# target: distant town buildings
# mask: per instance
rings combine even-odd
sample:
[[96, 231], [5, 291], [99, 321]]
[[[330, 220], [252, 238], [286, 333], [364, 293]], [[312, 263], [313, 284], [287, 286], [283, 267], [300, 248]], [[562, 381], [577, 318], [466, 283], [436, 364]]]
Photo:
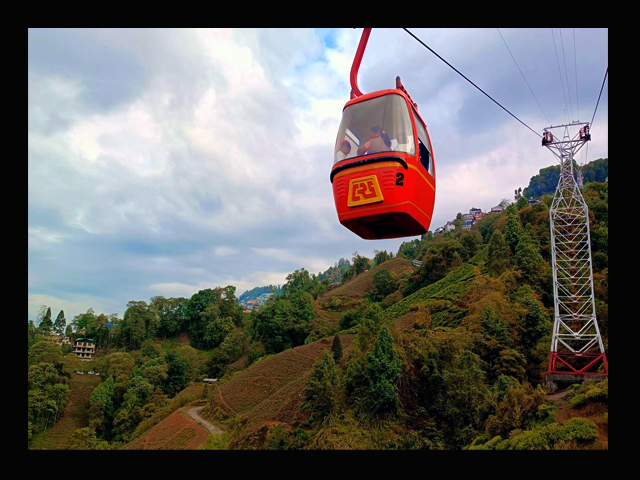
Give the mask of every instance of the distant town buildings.
[[254, 299], [247, 300], [243, 300], [239, 302], [245, 313], [251, 312], [255, 306], [259, 306], [264, 305], [264, 303], [275, 293], [271, 292], [269, 293], [265, 293], [261, 295]]
[[[494, 213], [499, 213], [503, 211], [503, 208], [500, 206], [496, 206], [491, 208], [490, 212], [484, 212], [479, 208], [474, 207], [469, 210], [469, 213], [462, 215], [462, 229], [469, 230], [473, 224], [480, 220], [484, 216], [490, 215]], [[442, 233], [448, 231], [453, 231], [455, 228], [455, 223], [452, 221], [447, 221], [445, 225], [441, 227], [435, 228], [434, 234]]]

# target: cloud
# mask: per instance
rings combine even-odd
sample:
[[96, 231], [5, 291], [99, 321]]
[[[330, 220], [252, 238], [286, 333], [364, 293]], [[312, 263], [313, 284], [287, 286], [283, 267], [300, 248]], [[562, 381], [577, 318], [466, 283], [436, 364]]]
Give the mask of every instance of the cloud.
[[[35, 314], [31, 297], [72, 306], [77, 314], [90, 308], [123, 314], [128, 300], [148, 300], [152, 295], [189, 296], [201, 289], [234, 284], [239, 292], [267, 284], [284, 284], [287, 275], [300, 267], [316, 274], [355, 252], [373, 257], [374, 249], [395, 252], [405, 239], [366, 242], [345, 229], [337, 219], [329, 177], [336, 134], [344, 104], [349, 100], [351, 64], [360, 38], [361, 29], [28, 29], [28, 232], [30, 316]], [[357, 80], [363, 92], [392, 87], [398, 74], [421, 110], [432, 138], [436, 163], [437, 191], [432, 229], [473, 207], [489, 209], [556, 159], [540, 145], [540, 140], [401, 29], [373, 29]], [[539, 133], [548, 124], [495, 29], [411, 29], [419, 37]], [[549, 29], [500, 29], [548, 117], [555, 122], [572, 109], [563, 99], [553, 43]], [[607, 29], [576, 29], [579, 96], [572, 95], [574, 109], [590, 121], [607, 64]], [[608, 155], [608, 95], [604, 90], [589, 145], [587, 161]], [[573, 43], [564, 42], [569, 55]]]

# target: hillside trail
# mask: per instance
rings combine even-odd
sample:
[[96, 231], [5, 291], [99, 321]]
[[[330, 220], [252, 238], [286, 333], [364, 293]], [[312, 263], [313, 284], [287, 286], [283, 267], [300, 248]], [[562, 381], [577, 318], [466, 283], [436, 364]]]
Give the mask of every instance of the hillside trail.
[[200, 416], [199, 412], [205, 407], [202, 406], [191, 407], [188, 412], [189, 416], [193, 419], [198, 423], [209, 430], [210, 433], [215, 435], [224, 433], [223, 431]]
[[[562, 423], [574, 417], [578, 417], [585, 416], [585, 412], [589, 417], [589, 409], [576, 410], [571, 408], [565, 403], [565, 399], [569, 394], [573, 392], [573, 389], [569, 388], [564, 390], [558, 391], [552, 394], [547, 395], [547, 400], [553, 400], [558, 407], [556, 414], [556, 420], [558, 423]], [[601, 420], [591, 417], [598, 427], [598, 437], [601, 447], [601, 448], [608, 449], [608, 428], [603, 424]]]
[[547, 397], [548, 400], [553, 400], [557, 406], [556, 419], [561, 423], [565, 421], [570, 418], [569, 408], [565, 404], [564, 399], [574, 390], [570, 389], [571, 388], [563, 390], [557, 391], [552, 394], [548, 394]]

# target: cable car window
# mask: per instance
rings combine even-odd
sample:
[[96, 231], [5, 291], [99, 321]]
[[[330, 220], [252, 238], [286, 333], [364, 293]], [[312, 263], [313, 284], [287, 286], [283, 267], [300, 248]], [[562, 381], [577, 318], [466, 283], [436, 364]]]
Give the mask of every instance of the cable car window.
[[432, 166], [432, 159], [433, 161], [432, 153], [430, 150], [430, 146], [425, 126], [422, 123], [418, 116], [415, 116], [418, 135], [420, 156], [420, 160], [422, 164], [429, 174], [433, 175]]
[[386, 151], [402, 152], [413, 155], [415, 154], [415, 144], [412, 132], [412, 126], [407, 104], [402, 96], [395, 94], [388, 94], [353, 104], [344, 109], [341, 123], [338, 133], [334, 153], [334, 164], [344, 159]]

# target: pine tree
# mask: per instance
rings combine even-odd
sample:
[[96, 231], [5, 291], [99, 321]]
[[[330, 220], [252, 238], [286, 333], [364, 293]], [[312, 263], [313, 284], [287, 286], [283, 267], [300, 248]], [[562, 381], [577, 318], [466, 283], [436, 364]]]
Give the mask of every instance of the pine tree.
[[539, 283], [542, 277], [544, 264], [543, 256], [539, 253], [539, 247], [531, 236], [527, 234], [523, 234], [520, 239], [516, 247], [515, 254], [515, 263], [520, 272], [521, 278], [526, 282], [532, 285]]
[[504, 234], [506, 243], [510, 248], [512, 253], [515, 253], [516, 247], [520, 239], [521, 229], [519, 219], [515, 207], [513, 204], [508, 207], [507, 219], [505, 227], [505, 232]]
[[304, 393], [304, 397], [303, 408], [312, 412], [323, 418], [332, 411], [338, 400], [338, 392], [339, 380], [338, 373], [333, 358], [327, 350], [323, 350], [322, 357], [315, 364], [305, 388]]
[[489, 260], [487, 264], [489, 271], [496, 275], [502, 274], [506, 269], [510, 267], [511, 261], [511, 251], [505, 240], [504, 236], [500, 230], [495, 230], [491, 236], [488, 247], [488, 252]]
[[51, 318], [51, 308], [47, 306], [46, 311], [43, 304], [38, 315], [40, 321], [38, 326], [43, 334], [49, 334], [53, 328], [53, 324]]
[[61, 310], [58, 315], [53, 326], [55, 332], [61, 335], [65, 334], [66, 324], [66, 320], [63, 309]]
[[340, 336], [336, 334], [333, 341], [332, 345], [331, 350], [332, 351], [334, 360], [336, 364], [341, 361], [343, 355], [343, 351], [341, 343]]
[[393, 340], [386, 326], [381, 328], [373, 349], [367, 356], [367, 370], [370, 382], [369, 388], [367, 394], [368, 404], [368, 408], [373, 411], [381, 412], [393, 410], [396, 406], [398, 402], [398, 388], [396, 384], [401, 375], [401, 362], [393, 346]]

